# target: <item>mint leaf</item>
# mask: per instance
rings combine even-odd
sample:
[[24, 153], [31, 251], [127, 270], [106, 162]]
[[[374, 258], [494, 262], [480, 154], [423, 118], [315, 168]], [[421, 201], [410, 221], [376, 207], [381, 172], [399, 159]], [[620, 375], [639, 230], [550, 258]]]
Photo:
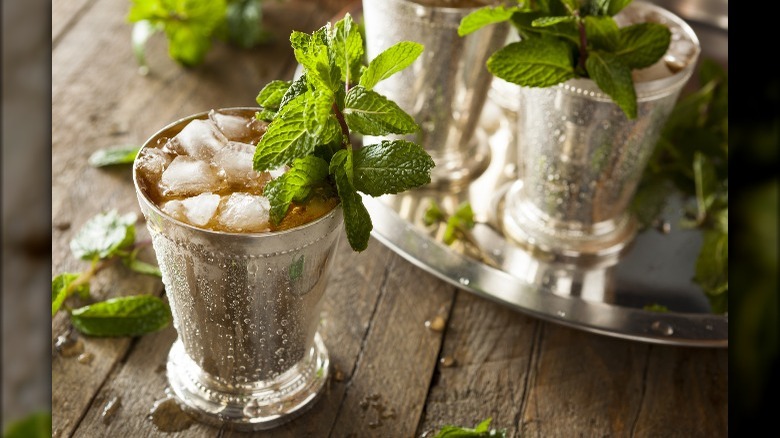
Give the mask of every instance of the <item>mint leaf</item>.
[[298, 79], [294, 80], [288, 89], [284, 94], [278, 107], [280, 111], [285, 108], [286, 104], [293, 100], [304, 93], [308, 90], [308, 75], [304, 72]]
[[468, 202], [463, 202], [458, 207], [453, 215], [448, 219], [443, 237], [444, 244], [451, 245], [457, 238], [459, 233], [464, 233], [475, 226], [472, 208]]
[[255, 117], [256, 119], [261, 120], [268, 121], [272, 121], [276, 118], [277, 114], [277, 112], [272, 110], [267, 109], [263, 109], [260, 111], [256, 112]]
[[444, 221], [446, 217], [437, 203], [433, 200], [431, 200], [429, 206], [424, 213], [423, 219], [423, 223], [428, 226], [432, 225], [440, 221]]
[[366, 135], [406, 134], [415, 132], [419, 129], [413, 118], [402, 110], [398, 105], [372, 90], [368, 90], [361, 86], [356, 86], [347, 93], [343, 111], [344, 117], [350, 129]]
[[487, 62], [488, 70], [501, 79], [527, 87], [547, 87], [564, 81], [574, 77], [574, 72], [570, 47], [567, 43], [547, 37], [540, 37], [509, 44], [492, 55]]
[[359, 85], [363, 86], [366, 90], [371, 90], [376, 84], [411, 65], [419, 56], [423, 51], [423, 46], [415, 42], [404, 41], [396, 44], [388, 48], [371, 61], [366, 69], [360, 77]]
[[52, 279], [52, 317], [54, 316], [68, 297], [74, 293], [78, 293], [82, 296], [89, 295], [89, 284], [85, 283], [76, 287], [75, 289], [69, 290], [73, 282], [80, 277], [80, 274], [74, 273], [62, 273]]
[[[556, 39], [561, 42], [568, 42], [572, 44], [572, 48], [580, 45], [580, 38], [577, 26], [575, 21], [564, 21], [542, 27], [534, 27], [532, 22], [545, 16], [544, 14], [537, 12], [519, 12], [512, 15], [511, 20], [514, 25], [523, 39], [543, 37]], [[569, 12], [561, 8], [560, 14], [554, 14], [557, 16], [563, 15]]]
[[625, 64], [621, 63], [615, 55], [599, 51], [591, 51], [586, 62], [586, 68], [589, 73], [601, 90], [611, 97], [624, 112], [629, 119], [635, 119], [637, 115], [637, 100], [630, 69]]
[[171, 320], [170, 310], [167, 304], [158, 297], [147, 295], [138, 295], [111, 299], [74, 310], [71, 314], [71, 321], [74, 327], [82, 333], [94, 336], [136, 336], [160, 330], [169, 324]]
[[[696, 262], [694, 279], [704, 290], [707, 295], [712, 297], [724, 294], [728, 292], [728, 234], [713, 229], [704, 231], [702, 247]], [[727, 301], [725, 308], [712, 308], [713, 312], [718, 313], [724, 313], [727, 309]]]
[[497, 6], [495, 7], [486, 7], [475, 10], [462, 19], [459, 25], [458, 32], [459, 37], [465, 36], [491, 24], [502, 22], [509, 20], [513, 13], [521, 9], [517, 7], [511, 7]]
[[304, 120], [307, 133], [316, 138], [323, 130], [331, 113], [335, 97], [333, 93], [326, 89], [324, 90], [318, 89], [313, 91], [308, 91], [304, 99], [305, 108], [304, 111]]
[[132, 244], [135, 238], [135, 224], [137, 217], [133, 212], [120, 217], [115, 209], [106, 213], [95, 216], [84, 225], [70, 242], [71, 250], [75, 257], [86, 260], [101, 259], [111, 256], [118, 250]]
[[661, 24], [655, 23], [641, 23], [621, 28], [619, 32], [619, 46], [614, 52], [621, 62], [633, 69], [639, 69], [649, 67], [659, 60], [666, 52], [671, 40], [671, 33], [667, 27]]
[[101, 167], [125, 164], [132, 164], [141, 147], [133, 145], [126, 145], [128, 146], [123, 146], [105, 149], [101, 149], [93, 153], [88, 160], [89, 164], [94, 167]]
[[395, 194], [412, 188], [421, 186], [430, 182], [430, 171], [434, 166], [434, 162], [422, 147], [414, 143], [402, 140], [383, 141], [378, 144], [363, 147], [354, 153], [353, 162], [354, 185], [357, 190], [372, 196], [380, 196], [386, 194]]
[[296, 158], [300, 158], [312, 153], [318, 140], [307, 132], [303, 105], [304, 101], [301, 94], [285, 106], [278, 117], [268, 127], [266, 132], [258, 143], [253, 160], [254, 170], [261, 172], [276, 168], [290, 163]]
[[267, 109], [271, 108], [276, 109], [280, 108], [283, 98], [292, 84], [292, 81], [273, 80], [267, 84], [259, 93], [256, 100], [259, 105]]
[[293, 47], [296, 60], [304, 67], [308, 77], [309, 82], [319, 89], [325, 89], [335, 92], [339, 85], [335, 76], [339, 72], [334, 72], [335, 66], [332, 68], [326, 39], [329, 32], [328, 27], [319, 30], [313, 35], [295, 31], [291, 35], [290, 40]]
[[609, 0], [607, 9], [606, 14], [612, 16], [616, 15], [618, 13], [629, 4], [633, 0]]
[[697, 221], [700, 225], [706, 219], [709, 209], [715, 201], [717, 189], [718, 180], [715, 173], [715, 167], [707, 157], [701, 151], [695, 151], [693, 159], [693, 166], [696, 196], [697, 214]]
[[586, 16], [584, 21], [586, 33], [586, 37], [592, 48], [600, 49], [608, 51], [612, 51], [616, 49], [620, 43], [620, 30], [612, 17], [606, 16]]
[[479, 423], [474, 429], [448, 425], [444, 426], [433, 438], [480, 438], [493, 437], [506, 438], [506, 430], [490, 430], [489, 428], [492, 418], [489, 418]]
[[135, 272], [139, 273], [158, 277], [162, 276], [160, 269], [156, 266], [142, 261], [137, 259], [134, 253], [131, 257], [127, 258], [123, 258], [123, 263], [130, 269]]
[[363, 41], [358, 26], [353, 20], [351, 16], [347, 13], [344, 18], [336, 22], [331, 33], [330, 45], [335, 64], [341, 71], [341, 80], [345, 83], [349, 85], [356, 81], [359, 76], [364, 52], [363, 47]]
[[295, 160], [288, 171], [277, 178], [270, 181], [265, 186], [263, 194], [268, 198], [271, 206], [270, 217], [274, 224], [279, 224], [285, 216], [292, 201], [302, 202], [308, 197], [312, 188], [322, 183], [328, 176], [328, 163], [320, 158], [313, 156], [307, 156]]
[[52, 414], [49, 412], [35, 412], [15, 421], [10, 422], [5, 429], [3, 434], [3, 438], [47, 438], [52, 436]]
[[577, 19], [573, 16], [559, 16], [555, 17], [541, 17], [533, 20], [530, 24], [534, 27], [546, 27], [554, 25], [559, 23], [566, 22], [572, 22]]
[[367, 248], [370, 232], [373, 227], [370, 216], [363, 203], [361, 197], [352, 184], [348, 175], [348, 151], [342, 150], [335, 155], [331, 163], [331, 171], [334, 175], [337, 189], [343, 211], [347, 238], [353, 250], [360, 252]]
[[669, 311], [668, 307], [657, 303], [647, 305], [643, 306], [643, 310], [647, 311], [664, 313]]

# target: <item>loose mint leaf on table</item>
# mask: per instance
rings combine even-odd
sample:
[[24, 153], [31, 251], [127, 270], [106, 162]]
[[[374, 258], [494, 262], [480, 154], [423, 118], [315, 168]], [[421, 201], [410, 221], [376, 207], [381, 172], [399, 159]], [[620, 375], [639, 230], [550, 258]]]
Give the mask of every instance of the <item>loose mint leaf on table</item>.
[[3, 433], [3, 438], [47, 438], [52, 436], [52, 416], [51, 412], [35, 412], [23, 418], [8, 423]]
[[671, 33], [667, 27], [661, 24], [655, 23], [641, 23], [629, 26], [620, 29], [619, 34], [619, 44], [614, 53], [622, 63], [633, 69], [637, 69], [646, 68], [652, 65], [665, 54], [670, 43], [671, 39]]
[[354, 153], [353, 164], [354, 185], [357, 190], [372, 196], [380, 196], [386, 194], [395, 194], [426, 184], [430, 182], [429, 172], [434, 167], [434, 163], [430, 156], [417, 144], [402, 140], [385, 141], [359, 149]]
[[443, 238], [445, 244], [450, 245], [461, 235], [475, 226], [475, 221], [473, 215], [473, 211], [468, 201], [460, 204], [453, 215], [448, 218]]
[[274, 180], [269, 181], [264, 191], [264, 195], [269, 199], [271, 205], [270, 218], [274, 224], [279, 224], [285, 216], [292, 201], [302, 202], [308, 197], [312, 189], [318, 185], [323, 184], [329, 173], [328, 163], [324, 160], [315, 156], [306, 156], [306, 157], [295, 159], [290, 170]]
[[464, 36], [474, 32], [484, 27], [489, 25], [506, 21], [510, 19], [514, 13], [521, 9], [517, 7], [494, 6], [496, 7], [487, 7], [479, 9], [471, 13], [462, 19], [459, 25], [458, 32], [459, 36]]
[[416, 132], [419, 128], [413, 118], [402, 110], [398, 105], [372, 90], [368, 90], [361, 86], [356, 86], [347, 93], [344, 105], [343, 115], [349, 128], [358, 132], [369, 135], [404, 134]]
[[443, 427], [433, 438], [474, 438], [497, 437], [503, 438], [507, 435], [505, 430], [492, 430], [489, 428], [493, 418], [487, 418], [487, 419], [478, 424], [474, 429], [449, 425]]
[[371, 61], [360, 77], [359, 85], [370, 91], [377, 83], [387, 78], [411, 65], [420, 55], [423, 51], [423, 46], [415, 42], [404, 41], [395, 44], [387, 49]]
[[89, 157], [88, 162], [92, 167], [101, 167], [124, 164], [132, 164], [141, 147], [131, 145], [118, 147], [98, 150]]
[[135, 272], [148, 275], [160, 277], [162, 276], [160, 269], [156, 266], [137, 259], [134, 252], [131, 257], [122, 259], [123, 263], [130, 269]]
[[54, 316], [68, 297], [74, 293], [77, 293], [84, 298], [89, 297], [89, 283], [85, 283], [77, 286], [75, 288], [70, 285], [79, 278], [80, 274], [76, 273], [62, 273], [53, 278], [52, 283], [52, 316]]
[[548, 38], [543, 36], [542, 38], [530, 39], [509, 44], [492, 55], [487, 62], [487, 67], [489, 71], [501, 79], [524, 86], [533, 87], [547, 87], [564, 81], [574, 77], [575, 73], [572, 64], [570, 47], [567, 43]]
[[107, 258], [123, 248], [132, 244], [135, 238], [135, 223], [138, 217], [133, 213], [120, 216], [115, 209], [106, 213], [97, 215], [91, 219], [83, 226], [70, 243], [71, 250], [74, 256], [81, 259], [90, 260]]
[[625, 113], [629, 119], [634, 119], [637, 115], [637, 106], [636, 95], [631, 74], [631, 70], [624, 64], [620, 62], [616, 56], [606, 52], [596, 51], [591, 51], [586, 62], [586, 67], [592, 78], [602, 91], [611, 97]]
[[82, 333], [94, 336], [114, 337], [125, 336], [136, 336], [157, 331], [167, 326], [171, 320], [171, 315], [169, 307], [164, 301], [157, 297], [149, 295], [138, 295], [111, 299], [74, 310], [71, 314], [71, 321], [74, 327]]

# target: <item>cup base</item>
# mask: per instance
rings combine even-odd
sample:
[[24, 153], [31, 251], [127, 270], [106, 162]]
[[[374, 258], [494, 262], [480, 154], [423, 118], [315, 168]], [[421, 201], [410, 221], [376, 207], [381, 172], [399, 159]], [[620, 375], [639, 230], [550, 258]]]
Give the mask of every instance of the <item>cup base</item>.
[[498, 203], [497, 212], [501, 229], [506, 238], [523, 247], [557, 262], [590, 267], [602, 267], [616, 264], [621, 256], [630, 246], [636, 235], [638, 227], [636, 219], [628, 213], [616, 220], [589, 228], [585, 228], [559, 221], [554, 224], [539, 217], [535, 208], [523, 199], [521, 179], [510, 186]]
[[270, 429], [292, 420], [312, 407], [321, 394], [329, 375], [329, 356], [320, 335], [316, 332], [312, 347], [306, 357], [290, 369], [272, 379], [236, 385], [226, 385], [215, 382], [214, 377], [203, 371], [186, 353], [180, 339], [175, 341], [169, 353], [167, 365], [167, 375], [170, 386], [175, 397], [184, 410], [200, 422], [218, 427], [228, 423], [234, 431], [253, 431]]
[[466, 186], [484, 173], [490, 163], [491, 155], [487, 137], [484, 132], [477, 130], [465, 148], [452, 156], [438, 156], [433, 152], [429, 151], [436, 164], [431, 173], [431, 181], [427, 186], [428, 188], [454, 190]]

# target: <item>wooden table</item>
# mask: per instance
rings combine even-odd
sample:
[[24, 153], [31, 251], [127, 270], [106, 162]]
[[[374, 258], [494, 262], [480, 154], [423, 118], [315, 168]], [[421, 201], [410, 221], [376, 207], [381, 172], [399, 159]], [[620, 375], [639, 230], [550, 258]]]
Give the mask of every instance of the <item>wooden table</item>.
[[[710, 437], [727, 435], [728, 365], [727, 350], [666, 347], [614, 339], [543, 322], [466, 293], [424, 272], [372, 239], [364, 254], [351, 253], [344, 238], [327, 291], [323, 336], [329, 349], [333, 374], [325, 396], [304, 416], [276, 430], [253, 436], [413, 437], [452, 424], [471, 426], [490, 416], [495, 427], [507, 429], [508, 436], [586, 436]], [[253, 105], [258, 90], [270, 79], [291, 78], [296, 64], [287, 40], [291, 29], [311, 32], [336, 14], [345, 1], [314, 2], [306, 1], [268, 2], [265, 21], [277, 39], [274, 44], [246, 52], [217, 42], [201, 68], [183, 69], [168, 59], [163, 37], [153, 38], [148, 51], [151, 74], [139, 76], [130, 45], [131, 26], [126, 21], [128, 1], [75, 0], [53, 3], [52, 42], [52, 169], [53, 273], [86, 270], [86, 263], [71, 256], [68, 243], [85, 221], [101, 211], [139, 212], [129, 167], [108, 170], [89, 167], [87, 159], [96, 149], [125, 144], [140, 144], [161, 126], [181, 117], [212, 108]], [[161, 370], [176, 332], [171, 328], [138, 338], [81, 338], [93, 360], [90, 364], [52, 354], [52, 399], [54, 436], [165, 437], [147, 417], [154, 402], [165, 396], [165, 374]], [[160, 280], [134, 274], [120, 267], [101, 272], [91, 285], [97, 299], [141, 293], [164, 294]], [[199, 437], [242, 436], [236, 432], [194, 424], [174, 436]], [[52, 340], [70, 327], [62, 312], [52, 320]], [[109, 422], [101, 419], [105, 405], [116, 397], [122, 402]], [[440, 315], [447, 322], [443, 331], [429, 330], [424, 323]], [[139, 227], [140, 238], [149, 238], [144, 226]], [[150, 249], [143, 257], [154, 260]]]

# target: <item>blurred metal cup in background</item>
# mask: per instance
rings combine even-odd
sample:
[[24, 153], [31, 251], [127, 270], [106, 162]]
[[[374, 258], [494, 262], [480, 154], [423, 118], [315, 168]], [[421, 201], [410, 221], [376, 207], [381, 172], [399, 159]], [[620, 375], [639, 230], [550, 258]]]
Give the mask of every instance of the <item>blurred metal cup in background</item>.
[[[659, 64], [646, 70], [653, 79], [635, 83], [639, 112], [636, 119], [630, 121], [618, 106], [590, 79], [573, 79], [553, 87], [543, 88], [520, 87], [521, 101], [518, 110], [518, 154], [521, 179], [512, 185], [505, 196], [502, 217], [504, 233], [514, 240], [562, 257], [582, 261], [589, 259], [604, 261], [617, 256], [632, 240], [636, 233], [636, 222], [627, 211], [647, 162], [682, 89], [694, 70], [701, 49], [697, 37], [685, 21], [662, 8], [643, 2], [633, 2], [615, 18], [619, 23], [624, 16], [635, 20], [659, 22], [670, 27], [672, 38], [670, 49]], [[668, 66], [669, 70], [653, 72]]]
[[[414, 41], [424, 45], [424, 52], [411, 66], [378, 84], [374, 89], [396, 103], [413, 117], [421, 127], [421, 133], [405, 137], [420, 143], [437, 163], [431, 174], [431, 186], [456, 186], [471, 181], [484, 171], [489, 162], [490, 152], [486, 142], [475, 137], [475, 131], [492, 78], [485, 65], [490, 55], [504, 44], [509, 27], [507, 23], [489, 26], [465, 37], [460, 37], [457, 32], [461, 19], [478, 8], [493, 3], [488, 1], [464, 0], [413, 1], [407, 0], [363, 0], [363, 13], [365, 22], [367, 55], [370, 60], [389, 47], [401, 41]], [[366, 137], [365, 144], [372, 144], [388, 137]]]
[[[178, 336], [169, 353], [167, 375], [173, 393], [181, 404], [201, 421], [215, 425], [227, 422], [240, 431], [267, 429], [290, 420], [312, 405], [327, 381], [329, 361], [327, 351], [317, 330], [326, 283], [343, 223], [342, 209], [338, 207], [315, 221], [287, 231], [244, 234], [226, 233], [200, 229], [178, 221], [163, 213], [145, 193], [144, 182], [134, 168], [134, 181], [139, 202], [151, 235]], [[177, 121], [162, 130], [145, 143], [144, 147], [155, 147], [159, 138], [172, 136], [193, 119], [208, 117], [206, 112]], [[248, 110], [250, 118], [257, 108]]]

